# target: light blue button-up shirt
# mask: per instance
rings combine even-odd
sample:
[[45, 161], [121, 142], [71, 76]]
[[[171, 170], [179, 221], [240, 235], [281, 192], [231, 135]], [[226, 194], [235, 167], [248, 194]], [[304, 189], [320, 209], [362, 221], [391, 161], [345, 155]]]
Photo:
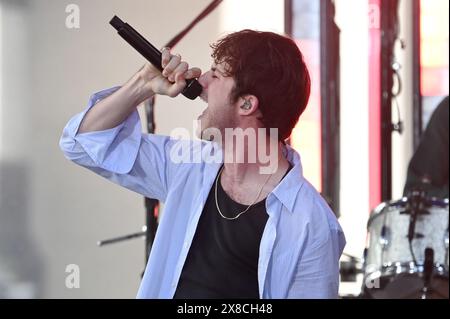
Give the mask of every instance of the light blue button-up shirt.
[[[92, 95], [86, 110], [72, 118], [65, 127], [59, 144], [67, 159], [87, 168], [111, 181], [150, 198], [155, 198], [166, 203], [137, 297], [142, 298], [173, 298], [201, 213], [222, 161], [203, 161], [199, 163], [172, 161], [170, 152], [175, 149], [189, 149], [194, 155], [203, 149], [218, 150], [212, 142], [179, 140], [164, 136], [142, 133], [138, 113], [134, 112], [122, 124], [107, 130], [77, 134], [78, 128], [85, 114], [94, 104], [119, 88], [112, 88]], [[345, 237], [335, 216], [323, 198], [303, 176], [299, 154], [287, 145], [284, 150], [285, 155], [293, 167], [285, 177], [266, 199], [266, 209], [269, 216], [260, 242], [258, 266], [258, 276], [259, 294], [261, 298], [337, 298], [339, 282], [339, 260], [345, 244]]]

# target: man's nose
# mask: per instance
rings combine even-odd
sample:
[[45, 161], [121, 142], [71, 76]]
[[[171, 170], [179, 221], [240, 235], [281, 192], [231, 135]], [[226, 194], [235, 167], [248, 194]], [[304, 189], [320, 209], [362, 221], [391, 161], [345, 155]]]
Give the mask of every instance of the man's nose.
[[198, 82], [200, 83], [203, 88], [203, 90], [206, 90], [208, 86], [209, 82], [209, 71], [205, 73], [204, 73], [198, 78]]

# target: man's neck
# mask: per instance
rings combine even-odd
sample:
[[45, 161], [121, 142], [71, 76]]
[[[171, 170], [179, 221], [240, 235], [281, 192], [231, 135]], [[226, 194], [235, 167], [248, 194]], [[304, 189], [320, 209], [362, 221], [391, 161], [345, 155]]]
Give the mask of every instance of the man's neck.
[[230, 160], [233, 159], [242, 158], [247, 159], [249, 158], [247, 153], [243, 156], [235, 152], [226, 154], [224, 159], [230, 159], [229, 161], [225, 160], [224, 165], [223, 175], [227, 176], [228, 179], [234, 183], [240, 184], [248, 180], [258, 179], [259, 177], [263, 178], [269, 174], [276, 175], [280, 170], [285, 171], [290, 164], [283, 154], [282, 146], [280, 142], [276, 148], [276, 152], [272, 152], [266, 156], [266, 160], [262, 161], [256, 158], [256, 161], [248, 161], [240, 162]]
[[241, 163], [242, 164], [225, 163], [224, 168], [221, 175], [220, 182], [224, 191], [235, 201], [244, 205], [250, 205], [267, 197], [277, 186], [283, 178], [289, 168], [289, 163], [285, 157], [282, 157], [278, 163], [276, 171], [272, 174], [260, 174], [260, 165]]

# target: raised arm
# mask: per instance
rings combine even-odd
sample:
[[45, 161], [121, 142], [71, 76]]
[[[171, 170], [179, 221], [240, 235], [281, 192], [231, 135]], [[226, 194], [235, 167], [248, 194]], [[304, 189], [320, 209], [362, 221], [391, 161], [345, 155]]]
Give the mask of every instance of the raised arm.
[[118, 90], [92, 107], [85, 116], [79, 128], [78, 133], [106, 130], [115, 127], [124, 121], [136, 108], [141, 103], [155, 94], [167, 95], [173, 97], [177, 96], [184, 88], [186, 84], [186, 79], [195, 78], [200, 76], [201, 70], [197, 68], [189, 69], [188, 63], [181, 61], [180, 55], [171, 55], [169, 49], [163, 49], [162, 54], [162, 63], [163, 69], [162, 73], [157, 69], [147, 62], [141, 69]]

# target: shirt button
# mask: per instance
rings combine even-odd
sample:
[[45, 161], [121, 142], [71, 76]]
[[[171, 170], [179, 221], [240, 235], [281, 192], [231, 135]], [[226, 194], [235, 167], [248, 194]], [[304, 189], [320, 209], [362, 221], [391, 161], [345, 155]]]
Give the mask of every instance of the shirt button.
[[188, 242], [184, 242], [184, 249], [187, 249], [188, 247]]

